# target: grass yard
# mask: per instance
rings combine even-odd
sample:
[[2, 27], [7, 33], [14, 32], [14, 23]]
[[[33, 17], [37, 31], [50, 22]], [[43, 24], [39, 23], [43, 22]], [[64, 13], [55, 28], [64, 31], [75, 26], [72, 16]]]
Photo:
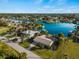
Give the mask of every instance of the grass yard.
[[30, 45], [30, 43], [26, 41], [20, 43], [18, 44], [25, 48], [28, 48]]
[[15, 37], [17, 37], [16, 34], [17, 33], [14, 33], [10, 34], [6, 34], [5, 36], [7, 39]]
[[8, 27], [0, 27], [0, 35], [5, 33], [11, 28]]
[[44, 59], [53, 59], [54, 53], [53, 51], [46, 49], [38, 49], [32, 52], [34, 52], [34, 53], [40, 56]]
[[78, 59], [79, 57], [79, 43], [77, 43], [69, 42], [67, 49], [68, 58], [71, 59]]
[[59, 48], [54, 54], [54, 59], [78, 59], [79, 57], [79, 43], [72, 42], [71, 39], [70, 41], [65, 44], [64, 44], [61, 46]]

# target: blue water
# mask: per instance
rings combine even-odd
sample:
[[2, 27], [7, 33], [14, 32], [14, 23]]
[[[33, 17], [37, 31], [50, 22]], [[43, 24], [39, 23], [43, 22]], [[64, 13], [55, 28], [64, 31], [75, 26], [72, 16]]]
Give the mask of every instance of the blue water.
[[63, 23], [42, 23], [45, 27], [45, 28], [48, 32], [50, 34], [57, 34], [62, 33], [66, 36], [67, 36], [69, 32], [75, 30], [75, 24]]

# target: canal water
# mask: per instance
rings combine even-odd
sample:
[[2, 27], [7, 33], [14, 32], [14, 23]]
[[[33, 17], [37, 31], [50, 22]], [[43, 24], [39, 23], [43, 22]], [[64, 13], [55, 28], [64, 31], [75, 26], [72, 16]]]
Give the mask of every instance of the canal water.
[[57, 34], [62, 33], [66, 36], [67, 36], [69, 32], [75, 30], [75, 24], [69, 23], [42, 23], [45, 27], [43, 28], [47, 30], [49, 34]]

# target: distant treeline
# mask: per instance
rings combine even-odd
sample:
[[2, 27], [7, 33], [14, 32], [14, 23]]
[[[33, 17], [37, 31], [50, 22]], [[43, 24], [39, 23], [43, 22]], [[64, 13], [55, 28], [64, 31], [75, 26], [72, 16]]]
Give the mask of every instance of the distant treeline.
[[30, 16], [54, 16], [52, 17], [57, 16], [64, 16], [62, 17], [70, 16], [74, 16], [79, 18], [79, 13], [0, 13], [0, 16], [27, 16], [25, 15]]

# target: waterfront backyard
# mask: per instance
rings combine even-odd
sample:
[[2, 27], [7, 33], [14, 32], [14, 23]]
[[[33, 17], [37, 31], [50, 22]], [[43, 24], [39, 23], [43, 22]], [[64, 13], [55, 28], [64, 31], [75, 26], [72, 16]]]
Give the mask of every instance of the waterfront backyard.
[[[71, 59], [77, 59], [79, 56], [78, 57], [79, 53], [78, 54], [79, 50], [79, 44], [78, 43], [74, 43], [72, 40], [68, 40], [70, 41], [65, 44], [63, 42], [62, 45], [60, 45], [58, 49], [55, 51], [53, 51], [49, 49], [43, 48], [38, 47], [40, 46], [36, 46], [32, 48], [32, 52], [33, 52], [38, 55], [42, 57], [44, 59], [66, 59], [64, 58]], [[21, 43], [21, 46], [27, 49], [29, 45], [30, 46], [31, 45], [27, 43], [29, 42], [23, 42], [25, 43]], [[65, 56], [66, 53], [67, 56]], [[28, 45], [28, 46], [27, 47], [27, 45]], [[65, 47], [65, 48], [64, 49], [64, 47]]]
[[79, 59], [79, 0], [0, 0], [0, 59]]

